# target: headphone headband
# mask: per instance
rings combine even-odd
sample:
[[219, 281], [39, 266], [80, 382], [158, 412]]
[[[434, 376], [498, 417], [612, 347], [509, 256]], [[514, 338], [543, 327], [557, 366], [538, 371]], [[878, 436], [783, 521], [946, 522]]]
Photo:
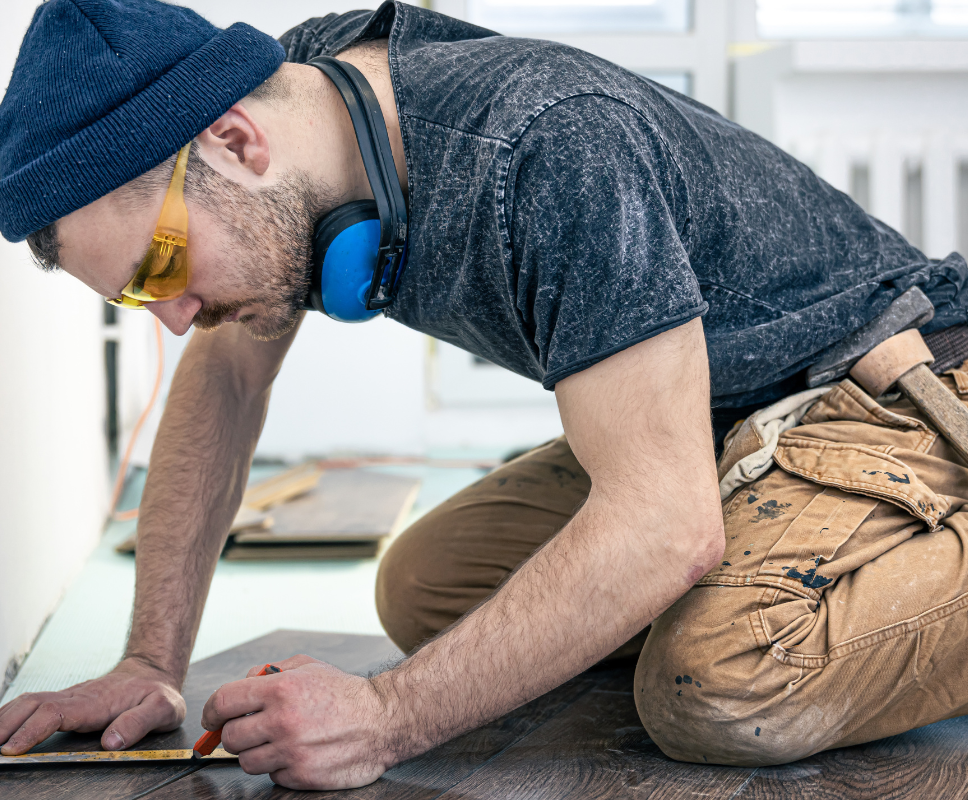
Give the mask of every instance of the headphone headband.
[[386, 127], [376, 96], [363, 74], [352, 65], [328, 56], [322, 56], [306, 63], [319, 69], [331, 79], [346, 104], [356, 135], [368, 180], [373, 191], [380, 222], [379, 264], [374, 273], [366, 305], [366, 310], [377, 310], [389, 306], [393, 299], [407, 234], [407, 213], [402, 191], [397, 175]]

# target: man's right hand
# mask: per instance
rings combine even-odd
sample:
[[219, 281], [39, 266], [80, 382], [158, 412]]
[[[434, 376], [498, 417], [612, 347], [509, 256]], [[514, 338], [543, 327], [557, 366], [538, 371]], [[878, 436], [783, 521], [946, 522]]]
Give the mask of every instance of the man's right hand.
[[24, 754], [56, 731], [90, 732], [104, 729], [100, 744], [106, 750], [118, 750], [132, 746], [151, 731], [169, 731], [178, 727], [186, 716], [186, 705], [175, 682], [162, 671], [136, 658], [126, 658], [108, 674], [58, 692], [43, 692], [22, 694], [0, 709], [0, 754], [7, 756]]

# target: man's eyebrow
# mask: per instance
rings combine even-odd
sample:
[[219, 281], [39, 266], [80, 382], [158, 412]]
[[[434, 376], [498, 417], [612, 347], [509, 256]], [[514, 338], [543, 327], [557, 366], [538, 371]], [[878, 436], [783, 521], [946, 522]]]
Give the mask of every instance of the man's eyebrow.
[[[129, 281], [136, 275], [141, 266], [147, 259], [152, 250], [153, 245], [149, 244], [144, 254], [141, 258], [136, 260], [131, 268], [131, 273], [132, 278]], [[125, 286], [127, 286], [126, 282]]]

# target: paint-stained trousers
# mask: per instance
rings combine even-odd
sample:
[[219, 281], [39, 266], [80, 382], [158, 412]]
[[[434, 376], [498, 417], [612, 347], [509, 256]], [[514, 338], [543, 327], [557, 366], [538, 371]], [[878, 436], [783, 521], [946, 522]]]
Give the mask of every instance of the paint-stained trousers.
[[[822, 750], [869, 741], [968, 712], [968, 472], [944, 440], [904, 398], [880, 404], [846, 380], [815, 404], [801, 424], [781, 437], [773, 469], [723, 502], [727, 549], [723, 561], [655, 621], [641, 649], [635, 675], [635, 700], [644, 727], [666, 754], [682, 761], [750, 766], [789, 762]], [[377, 589], [377, 609], [390, 636], [406, 652], [447, 626], [484, 598], [522, 561], [565, 525], [589, 492], [590, 480], [562, 438], [509, 462], [426, 515], [394, 542], [381, 564]], [[736, 436], [720, 461], [720, 472], [759, 445]], [[968, 401], [968, 371], [953, 371], [943, 381]]]

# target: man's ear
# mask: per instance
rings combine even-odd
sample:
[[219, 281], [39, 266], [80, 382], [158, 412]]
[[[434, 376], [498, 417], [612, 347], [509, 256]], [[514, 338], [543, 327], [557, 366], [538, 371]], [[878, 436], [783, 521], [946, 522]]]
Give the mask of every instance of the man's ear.
[[210, 126], [197, 136], [197, 142], [207, 163], [225, 176], [244, 184], [254, 177], [265, 175], [270, 163], [270, 152], [268, 138], [265, 131], [241, 103], [236, 103]]

